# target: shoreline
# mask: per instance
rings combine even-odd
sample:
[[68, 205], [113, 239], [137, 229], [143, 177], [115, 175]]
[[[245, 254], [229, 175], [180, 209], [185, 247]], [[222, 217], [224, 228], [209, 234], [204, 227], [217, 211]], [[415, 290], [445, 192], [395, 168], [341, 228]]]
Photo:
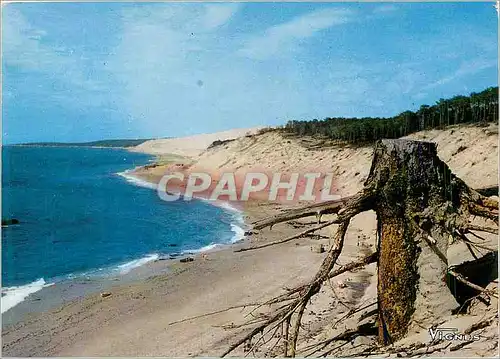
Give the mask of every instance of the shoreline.
[[[257, 239], [244, 237], [244, 232], [249, 223], [278, 211], [276, 204], [265, 205], [254, 203], [243, 211], [225, 202], [220, 203], [199, 199], [209, 205], [218, 207], [222, 210], [238, 216], [242, 225], [239, 240], [229, 243], [217, 243], [197, 249], [184, 251], [183, 256], [193, 257], [194, 261], [186, 263], [179, 262], [183, 255], [173, 258], [158, 258], [133, 269], [128, 274], [112, 277], [95, 279], [79, 278], [47, 287], [31, 295], [15, 307], [2, 314], [3, 343], [3, 353], [8, 356], [33, 356], [74, 355], [81, 356], [82, 347], [77, 346], [74, 353], [70, 347], [72, 342], [65, 333], [56, 338], [62, 338], [57, 347], [47, 347], [44, 342], [56, 340], [50, 333], [61, 332], [60, 327], [64, 327], [64, 333], [76, 331], [84, 343], [87, 336], [119, 318], [126, 318], [131, 312], [130, 306], [138, 306], [135, 318], [140, 321], [146, 313], [165, 312], [163, 292], [169, 293], [169, 308], [179, 308], [166, 311], [170, 314], [189, 317], [204, 311], [214, 305], [224, 305], [234, 301], [247, 302], [247, 288], [241, 280], [250, 276], [267, 277], [268, 270], [259, 270], [255, 265], [271, 265], [277, 259], [275, 250], [239, 255], [233, 251]], [[202, 298], [208, 293], [221, 295], [220, 299], [199, 305], [187, 305], [184, 298]], [[280, 289], [275, 284], [275, 279], [271, 279], [271, 284], [261, 286], [259, 279], [253, 284], [255, 292]], [[274, 230], [272, 235], [266, 235], [263, 239], [272, 241], [287, 233], [291, 228], [286, 231]], [[18, 336], [24, 337], [26, 330], [34, 334], [32, 339], [23, 341], [23, 346], [16, 346]], [[245, 264], [241, 264], [240, 257], [256, 258]], [[284, 282], [307, 278], [295, 275]], [[132, 176], [134, 169], [125, 171], [128, 176], [137, 180], [137, 176]], [[87, 354], [93, 356], [114, 355], [97, 352]], [[155, 185], [139, 177], [150, 189]], [[155, 298], [150, 302], [133, 298]], [[296, 263], [290, 263], [286, 260], [286, 266], [296, 267]], [[100, 293], [112, 293], [109, 297], [103, 298]], [[308, 256], [313, 255], [308, 248], [304, 247]], [[240, 286], [240, 290], [232, 291], [233, 286]], [[75, 327], [66, 325], [72, 323], [79, 324]], [[163, 288], [178, 288], [183, 286], [182, 290]], [[85, 318], [93, 318], [90, 324]], [[290, 250], [295, 250], [296, 246], [290, 246]], [[286, 259], [279, 254], [280, 261]], [[127, 350], [123, 355], [133, 353]], [[303, 268], [308, 273], [311, 268]], [[173, 343], [171, 347], [177, 347], [177, 343]], [[209, 333], [206, 328], [202, 333]]]
[[[328, 244], [328, 228], [321, 232], [321, 236], [301, 239], [263, 250], [235, 253], [236, 249], [265, 241], [273, 241], [296, 232], [292, 225], [285, 224], [233, 244], [224, 246], [208, 252], [206, 258], [196, 253], [194, 262], [182, 263], [177, 259], [153, 261], [137, 269], [143, 276], [108, 283], [107, 291], [112, 295], [103, 299], [99, 294], [99, 289], [83, 297], [75, 298], [43, 312], [29, 314], [21, 322], [3, 327], [4, 355], [11, 356], [183, 356], [189, 355], [206, 356], [217, 356], [235, 334], [219, 327], [226, 324], [243, 320], [245, 314], [238, 310], [194, 320], [187, 319], [236, 305], [257, 302], [281, 292], [283, 286], [290, 287], [310, 279], [325, 256], [309, 249], [319, 243]], [[337, 293], [342, 300], [353, 305], [361, 299], [356, 297], [370, 292], [369, 277], [373, 268], [358, 272], [347, 288], [339, 287]], [[260, 219], [279, 211], [274, 205], [257, 205], [245, 213], [246, 220]], [[354, 243], [345, 250], [343, 262], [352, 256], [357, 256], [358, 247]], [[333, 312], [314, 319], [322, 323], [346, 308], [340, 307]], [[14, 345], [25, 333], [33, 333], [34, 337], [24, 341], [22, 346]], [[67, 295], [72, 289], [59, 288], [61, 294]], [[371, 220], [369, 216], [356, 221], [361, 224]], [[316, 305], [323, 307], [328, 304], [322, 299]], [[51, 287], [52, 293], [56, 295], [58, 288]], [[173, 326], [168, 323], [183, 321]], [[122, 342], [119, 346], [109, 343]], [[89, 286], [93, 283], [77, 283]], [[201, 339], [193, 341], [193, 335]]]
[[[236, 243], [244, 239], [244, 233], [249, 229], [251, 225], [245, 221], [245, 211], [234, 206], [228, 201], [221, 200], [213, 201], [199, 197], [193, 197], [193, 200], [198, 201], [216, 207], [232, 214], [236, 214], [238, 224], [230, 223], [230, 227], [236, 226], [240, 231], [232, 229], [236, 236], [231, 239], [231, 243], [227, 243], [228, 246]], [[116, 174], [124, 178], [133, 185], [157, 191], [157, 183], [147, 179], [142, 176], [137, 174], [137, 170], [143, 170], [147, 169], [147, 166], [156, 166], [159, 162], [153, 160], [151, 164], [139, 166]], [[214, 243], [191, 251], [197, 252], [206, 247], [213, 245], [226, 245], [225, 243]]]
[[[96, 268], [77, 273], [72, 273], [53, 278], [40, 278], [29, 283], [4, 287], [2, 293], [2, 308], [9, 307], [2, 314], [2, 327], [22, 322], [25, 313], [37, 313], [51, 309], [59, 305], [64, 305], [70, 300], [81, 298], [110, 288], [118, 283], [127, 283], [146, 279], [143, 274], [145, 271], [149, 275], [158, 275], [164, 273], [173, 262], [189, 257], [199, 257], [204, 254], [228, 249], [244, 239], [248, 224], [244, 219], [244, 212], [223, 201], [216, 203], [200, 198], [194, 198], [208, 205], [217, 207], [236, 216], [235, 221], [230, 223], [231, 230], [234, 234], [230, 243], [214, 242], [198, 248], [181, 250], [181, 252], [165, 253], [152, 253], [121, 263], [110, 264], [104, 268]], [[147, 164], [115, 174], [122, 177], [131, 185], [156, 190], [156, 184], [142, 179], [132, 174], [138, 169], [143, 169]], [[159, 262], [166, 263], [166, 268], [160, 268], [155, 271], [153, 264]], [[79, 287], [78, 291], [72, 290], [74, 286]], [[70, 294], [60, 295], [65, 292], [70, 292]], [[154, 159], [151, 164], [157, 164]], [[65, 298], [59, 301], [57, 297]], [[10, 299], [3, 299], [10, 295]], [[56, 284], [58, 289], [54, 290]]]

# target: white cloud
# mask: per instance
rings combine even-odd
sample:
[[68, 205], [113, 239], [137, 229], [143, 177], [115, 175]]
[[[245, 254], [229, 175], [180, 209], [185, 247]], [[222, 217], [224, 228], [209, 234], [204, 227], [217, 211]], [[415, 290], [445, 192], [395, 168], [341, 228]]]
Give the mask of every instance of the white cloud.
[[426, 90], [441, 86], [453, 81], [461, 78], [468, 75], [472, 75], [489, 68], [496, 67], [498, 64], [497, 60], [492, 59], [490, 60], [480, 59], [476, 59], [471, 61], [462, 63], [458, 69], [453, 73], [427, 85], [422, 88], [422, 90]]
[[210, 29], [214, 29], [224, 25], [228, 22], [239, 9], [241, 7], [240, 4], [213, 4], [209, 5], [206, 5], [206, 12], [203, 21], [206, 28]]
[[240, 54], [253, 59], [264, 59], [275, 56], [279, 53], [289, 50], [301, 40], [312, 37], [318, 32], [335, 26], [344, 24], [354, 20], [354, 13], [346, 9], [322, 9], [305, 14], [297, 17], [288, 22], [277, 25], [266, 30], [262, 35], [251, 38], [239, 52]]
[[[19, 13], [4, 14], [4, 37], [4, 63], [29, 71], [38, 72], [66, 82], [68, 86], [48, 90], [57, 106], [61, 102], [58, 96], [67, 96], [71, 92], [83, 95], [72, 106], [101, 104], [102, 110], [117, 111], [108, 119], [115, 122], [133, 120], [130, 125], [135, 137], [180, 135], [262, 124], [277, 124], [293, 118], [298, 119], [322, 118], [328, 116], [343, 116], [386, 115], [405, 109], [400, 105], [426, 97], [425, 86], [434, 81], [435, 87], [492, 65], [486, 61], [476, 61], [459, 67], [456, 62], [442, 60], [448, 54], [480, 53], [490, 60], [497, 45], [489, 37], [473, 36], [466, 30], [453, 32], [461, 42], [443, 35], [430, 38], [396, 37], [390, 43], [401, 57], [388, 62], [392, 54], [368, 58], [355, 51], [347, 57], [312, 41], [322, 31], [354, 21], [382, 18], [390, 9], [379, 9], [369, 14], [333, 8], [310, 12], [274, 26], [260, 28], [259, 32], [245, 33], [232, 28], [239, 24], [235, 19], [242, 4], [176, 4], [175, 3], [120, 7], [118, 17], [113, 19], [116, 31], [107, 38], [106, 47], [98, 57], [91, 51], [71, 52], [72, 43], [66, 43], [67, 48], [57, 48], [58, 35], [35, 28]], [[316, 51], [304, 52], [303, 63], [291, 55], [307, 43], [322, 51], [322, 57]], [[449, 70], [453, 65], [459, 69], [445, 77], [441, 71]], [[43, 89], [34, 88], [35, 98], [43, 98]], [[45, 81], [45, 85], [51, 86], [51, 81]]]
[[60, 66], [65, 65], [67, 61], [56, 53], [49, 47], [44, 46], [41, 41], [46, 34], [44, 31], [38, 30], [33, 28], [19, 11], [10, 6], [3, 9], [2, 20], [3, 20], [2, 31], [3, 62], [8, 65], [21, 67], [26, 70], [42, 70], [49, 64], [53, 63]]
[[[125, 9], [119, 43], [113, 50], [108, 62], [109, 69], [122, 85], [123, 108], [148, 131], [163, 137], [172, 133], [181, 134], [240, 126], [234, 123], [243, 123], [250, 126], [285, 118], [289, 113], [296, 113], [298, 108], [306, 108], [304, 96], [300, 96], [301, 86], [300, 75], [291, 64], [280, 64], [279, 69], [258, 68], [253, 61], [236, 56], [235, 52], [242, 40], [236, 36], [227, 34], [221, 25], [230, 21], [229, 10], [217, 6], [217, 11], [211, 7], [197, 7], [196, 11], [186, 8], [170, 9], [172, 17], [166, 22], [163, 16], [153, 15], [147, 10], [129, 12]], [[155, 14], [161, 13], [161, 9], [155, 9]], [[289, 105], [291, 98], [294, 105]], [[218, 23], [217, 29], [212, 28]]]
[[241, 7], [241, 4], [208, 4], [164, 3], [138, 7], [128, 8], [122, 12], [124, 25], [128, 26], [135, 21], [145, 24], [167, 27], [171, 30], [186, 34], [192, 34], [209, 33], [228, 23]]
[[[52, 46], [46, 41], [49, 34], [42, 29], [37, 29], [30, 24], [20, 11], [11, 6], [2, 9], [2, 61], [4, 65], [15, 67], [24, 71], [28, 71], [42, 74], [54, 80], [54, 88], [49, 89], [39, 88], [32, 91], [53, 90], [53, 99], [72, 102], [72, 94], [67, 91], [67, 85], [80, 90], [87, 95], [93, 91], [99, 92], [105, 89], [99, 81], [88, 76], [83, 73], [81, 59], [74, 55], [72, 49]], [[94, 96], [88, 104], [95, 106], [100, 104], [100, 96]]]

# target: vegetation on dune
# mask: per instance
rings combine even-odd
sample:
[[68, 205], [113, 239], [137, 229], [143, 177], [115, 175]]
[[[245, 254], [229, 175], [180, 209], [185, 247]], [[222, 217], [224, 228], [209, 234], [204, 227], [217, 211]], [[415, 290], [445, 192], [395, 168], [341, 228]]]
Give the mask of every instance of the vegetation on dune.
[[457, 124], [477, 123], [478, 124], [498, 121], [498, 87], [490, 87], [479, 93], [473, 93], [469, 96], [455, 96], [450, 99], [441, 99], [431, 106], [422, 105], [418, 111], [406, 111], [389, 118], [347, 118], [339, 117], [308, 121], [289, 121], [284, 128], [287, 132], [296, 134], [300, 136], [307, 135], [326, 137], [335, 140], [346, 141], [352, 143], [360, 143], [371, 142], [385, 138], [398, 138], [418, 131], [444, 127]]

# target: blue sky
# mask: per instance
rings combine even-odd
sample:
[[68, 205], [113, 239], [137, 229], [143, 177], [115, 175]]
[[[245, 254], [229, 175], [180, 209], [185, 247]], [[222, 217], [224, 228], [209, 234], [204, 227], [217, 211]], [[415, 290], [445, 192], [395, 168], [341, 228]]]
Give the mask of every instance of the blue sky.
[[443, 97], [467, 93], [498, 85], [497, 14], [492, 3], [293, 3], [153, 3], [147, 4], [109, 3], [15, 3], [2, 6], [3, 143], [42, 141], [83, 141], [107, 138], [136, 138], [178, 136], [262, 125], [278, 125], [292, 119], [310, 119], [331, 116], [389, 116], [433, 102]]

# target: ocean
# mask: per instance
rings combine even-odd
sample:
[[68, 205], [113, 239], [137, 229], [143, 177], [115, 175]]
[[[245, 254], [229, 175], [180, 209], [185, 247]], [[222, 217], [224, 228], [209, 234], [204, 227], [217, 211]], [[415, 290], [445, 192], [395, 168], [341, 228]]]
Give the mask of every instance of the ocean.
[[152, 161], [153, 157], [120, 149], [69, 147], [36, 147], [4, 146], [2, 153], [2, 219], [18, 219], [20, 223], [2, 228], [2, 313], [19, 304], [31, 294], [55, 283], [83, 278], [97, 278], [123, 275], [151, 261], [208, 250], [218, 245], [234, 243], [243, 237], [243, 221], [240, 213], [230, 208], [221, 208], [199, 200], [188, 201], [165, 202], [160, 199], [152, 185], [133, 178], [128, 174], [129, 170]]

